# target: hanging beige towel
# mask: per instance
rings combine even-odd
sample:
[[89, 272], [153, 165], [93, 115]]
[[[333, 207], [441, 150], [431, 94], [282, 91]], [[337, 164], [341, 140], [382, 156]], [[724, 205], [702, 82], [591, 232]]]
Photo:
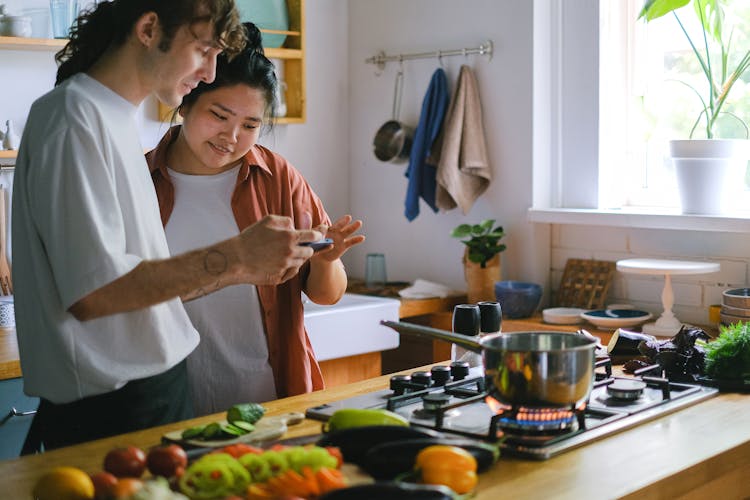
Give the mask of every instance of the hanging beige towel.
[[488, 187], [493, 177], [487, 156], [485, 137], [482, 121], [481, 105], [475, 76], [468, 66], [462, 65], [457, 86], [451, 101], [440, 138], [442, 142], [435, 151], [439, 151], [439, 158], [432, 159], [437, 163], [437, 181], [436, 204], [440, 209], [449, 210], [459, 205], [465, 216], [469, 212], [475, 201]]

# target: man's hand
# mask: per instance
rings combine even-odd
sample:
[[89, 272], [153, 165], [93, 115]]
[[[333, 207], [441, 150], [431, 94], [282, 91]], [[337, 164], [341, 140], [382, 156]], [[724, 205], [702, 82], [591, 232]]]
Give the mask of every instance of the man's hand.
[[299, 246], [301, 242], [317, 241], [324, 236], [318, 231], [310, 229], [296, 230], [290, 218], [281, 216], [269, 215], [242, 231], [238, 238], [239, 248], [237, 252], [239, 259], [237, 267], [237, 282], [261, 285], [274, 285], [282, 283], [296, 275], [303, 264], [312, 257], [313, 251], [310, 247]]

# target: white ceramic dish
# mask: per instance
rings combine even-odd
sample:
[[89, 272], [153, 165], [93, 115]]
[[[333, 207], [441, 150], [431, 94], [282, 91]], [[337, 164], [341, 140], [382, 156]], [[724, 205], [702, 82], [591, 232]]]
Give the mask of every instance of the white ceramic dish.
[[555, 308], [550, 308], [542, 310], [543, 319], [546, 323], [564, 325], [578, 324], [583, 322], [582, 313], [586, 312], [586, 309], [574, 308], [559, 307]]
[[581, 317], [598, 327], [603, 328], [616, 328], [637, 326], [648, 320], [652, 317], [651, 313], [644, 311], [633, 309], [600, 309], [581, 313]]

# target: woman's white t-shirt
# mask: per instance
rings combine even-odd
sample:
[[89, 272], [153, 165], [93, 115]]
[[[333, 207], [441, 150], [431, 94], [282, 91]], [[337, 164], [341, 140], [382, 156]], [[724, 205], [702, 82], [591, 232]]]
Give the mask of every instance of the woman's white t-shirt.
[[[188, 357], [188, 371], [196, 416], [225, 411], [233, 404], [247, 402], [260, 402], [276, 399], [276, 393], [272, 369], [268, 360], [268, 349], [257, 290], [254, 285], [234, 285], [184, 303], [188, 315], [201, 336], [199, 347]], [[175, 191], [175, 204], [165, 229], [170, 250], [173, 255], [210, 245], [237, 235], [239, 231], [231, 206], [231, 200], [240, 166], [215, 175], [187, 175], [168, 169]]]

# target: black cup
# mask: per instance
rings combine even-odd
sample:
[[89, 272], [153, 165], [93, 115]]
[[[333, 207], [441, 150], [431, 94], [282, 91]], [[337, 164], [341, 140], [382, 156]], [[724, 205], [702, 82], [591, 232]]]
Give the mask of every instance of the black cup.
[[493, 333], [501, 331], [502, 317], [502, 309], [499, 302], [489, 301], [484, 301], [477, 304], [480, 311], [480, 331], [483, 333]]
[[478, 305], [474, 304], [459, 304], [454, 307], [452, 324], [453, 332], [469, 336], [477, 336], [480, 332], [480, 309]]
[[610, 356], [638, 356], [642, 355], [637, 348], [641, 341], [656, 341], [655, 337], [647, 334], [620, 329], [616, 329], [611, 338], [607, 346], [607, 351]]

